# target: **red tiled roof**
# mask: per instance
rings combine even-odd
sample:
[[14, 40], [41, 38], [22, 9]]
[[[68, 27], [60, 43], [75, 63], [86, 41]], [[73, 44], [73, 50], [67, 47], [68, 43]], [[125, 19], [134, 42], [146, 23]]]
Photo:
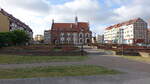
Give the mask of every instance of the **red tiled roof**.
[[89, 28], [89, 24], [85, 22], [78, 22], [77, 24], [75, 23], [53, 23], [52, 26], [52, 30], [56, 30], [65, 31], [78, 31], [82, 29], [84, 30], [88, 30]]
[[106, 28], [106, 30], [109, 30], [113, 28], [117, 28], [122, 26], [125, 25], [129, 25], [134, 23], [140, 19], [141, 18], [138, 18], [134, 19], [124, 22], [116, 24], [112, 26]]

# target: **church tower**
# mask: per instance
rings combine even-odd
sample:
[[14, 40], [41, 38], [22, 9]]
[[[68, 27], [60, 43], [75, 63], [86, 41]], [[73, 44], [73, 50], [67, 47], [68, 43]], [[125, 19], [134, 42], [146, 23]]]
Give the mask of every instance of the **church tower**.
[[75, 20], [76, 25], [78, 22], [78, 17], [76, 15]]

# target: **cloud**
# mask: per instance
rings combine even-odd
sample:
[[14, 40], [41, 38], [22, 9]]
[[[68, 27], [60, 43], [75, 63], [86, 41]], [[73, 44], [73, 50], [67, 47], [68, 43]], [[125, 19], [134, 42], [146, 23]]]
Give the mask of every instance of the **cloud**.
[[147, 21], [150, 17], [150, 10], [149, 12], [150, 6], [150, 1], [148, 0], [134, 0], [133, 2], [127, 5], [123, 5], [120, 7], [115, 9], [114, 12], [114, 13], [117, 15], [112, 18], [116, 18], [117, 21], [122, 21], [134, 18], [140, 17], [146, 20]]
[[91, 29], [95, 31], [96, 31], [96, 29], [100, 30], [101, 28], [103, 31], [103, 25], [99, 25], [101, 24], [105, 24], [105, 22], [109, 22], [111, 23], [110, 19], [112, 15], [113, 15], [112, 10], [106, 10], [100, 5], [98, 0], [75, 0], [67, 1], [67, 0], [63, 3], [59, 4], [52, 4], [52, 2], [49, 2], [45, 0], [28, 0], [24, 1], [20, 0], [0, 0], [3, 2], [1, 3], [0, 4], [1, 6], [16, 17], [18, 18], [27, 24], [33, 29], [35, 35], [36, 34], [43, 34], [44, 30], [46, 29], [50, 29], [51, 25], [51, 20], [54, 19], [55, 19], [56, 22], [74, 22], [74, 17], [77, 15], [79, 17], [79, 21], [84, 21], [88, 22], [89, 21], [91, 25]]
[[93, 16], [94, 15], [98, 13], [96, 12], [100, 10], [100, 9], [99, 5], [97, 1], [98, 0], [75, 0], [73, 1], [64, 3], [64, 4], [57, 5], [53, 5], [52, 7], [53, 11], [50, 11], [52, 12], [50, 13], [55, 15], [54, 18], [59, 19], [67, 19], [65, 18], [69, 19], [70, 17], [70, 19], [76, 15], [78, 15], [78, 16], [83, 18], [81, 19], [86, 19], [86, 20]]
[[51, 20], [55, 18], [55, 22], [74, 22], [74, 17], [77, 15], [79, 17], [79, 21], [89, 21], [91, 26], [92, 31], [99, 33], [103, 33], [104, 30], [106, 26], [109, 26], [113, 24], [127, 20], [138, 17], [144, 18], [147, 21], [149, 19], [150, 11], [149, 12], [150, 6], [150, 1], [148, 0], [104, 0], [102, 3], [102, 0], [59, 0], [61, 1], [55, 0], [0, 0], [0, 6], [13, 15], [21, 20], [27, 24], [33, 29], [34, 33], [34, 35], [37, 34], [43, 34], [44, 30], [50, 29], [51, 25]]
[[6, 8], [13, 8], [25, 10], [32, 12], [41, 13], [48, 13], [50, 7], [48, 3], [46, 2], [48, 1], [42, 0], [0, 0], [1, 4], [0, 5]]
[[52, 9], [55, 9], [50, 12], [51, 17], [52, 15], [54, 19], [55, 17], [55, 20], [59, 22], [61, 21], [61, 22], [65, 21], [66, 22], [70, 21], [74, 21], [74, 16], [76, 15], [78, 16], [80, 21], [88, 21], [93, 25], [97, 25], [97, 26], [94, 27], [96, 28], [92, 27], [93, 30], [100, 27], [98, 25], [100, 24], [110, 23], [112, 22], [111, 17], [114, 15], [113, 10], [107, 9], [106, 11], [105, 7], [101, 6], [98, 1], [99, 0], [74, 0], [74, 1], [63, 3], [65, 4], [53, 5], [52, 4]]

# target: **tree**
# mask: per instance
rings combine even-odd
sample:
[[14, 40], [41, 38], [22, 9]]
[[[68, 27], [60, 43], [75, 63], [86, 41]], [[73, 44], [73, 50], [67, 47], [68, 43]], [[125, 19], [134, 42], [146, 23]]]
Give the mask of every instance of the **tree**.
[[12, 40], [15, 45], [19, 45], [24, 44], [30, 40], [30, 39], [26, 32], [22, 30], [15, 30], [11, 32], [13, 33], [13, 34], [12, 38], [13, 36]]
[[12, 39], [13, 37], [14, 36], [12, 32], [2, 32], [4, 33], [0, 33], [0, 46], [6, 46], [13, 45]]
[[22, 30], [13, 30], [15, 31], [7, 32], [1, 32], [0, 35], [0, 47], [6, 46], [17, 45], [21, 45], [27, 43], [30, 39], [26, 32]]

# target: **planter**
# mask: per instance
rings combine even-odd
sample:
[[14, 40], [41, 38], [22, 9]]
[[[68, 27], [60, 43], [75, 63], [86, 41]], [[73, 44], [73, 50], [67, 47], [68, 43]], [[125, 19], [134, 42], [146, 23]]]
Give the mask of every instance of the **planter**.
[[143, 57], [150, 57], [150, 53], [146, 52], [139, 52], [139, 54]]

